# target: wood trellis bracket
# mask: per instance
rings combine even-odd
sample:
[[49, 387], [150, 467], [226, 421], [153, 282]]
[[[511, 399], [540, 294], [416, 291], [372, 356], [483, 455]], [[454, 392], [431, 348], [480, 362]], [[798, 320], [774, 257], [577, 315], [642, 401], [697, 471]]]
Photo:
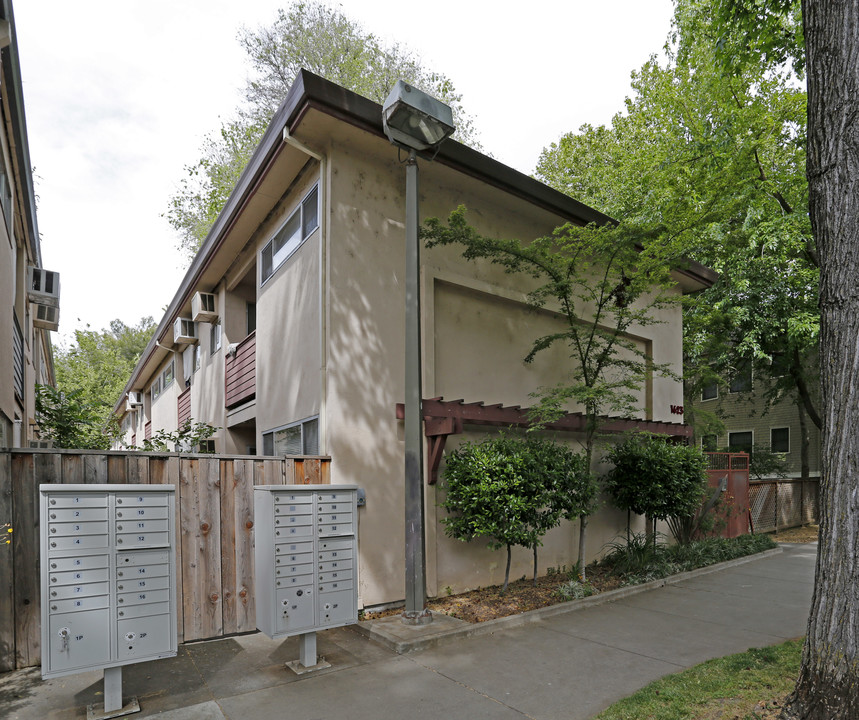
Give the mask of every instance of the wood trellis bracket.
[[[446, 401], [442, 397], [422, 400], [422, 413], [424, 420], [424, 430], [428, 445], [428, 485], [437, 483], [438, 470], [448, 435], [462, 434], [464, 425], [508, 427], [530, 427], [529, 409], [519, 406], [487, 405], [482, 402], [466, 403], [462, 400]], [[666, 435], [679, 440], [692, 437], [692, 427], [685, 424], [661, 421], [600, 417], [600, 433], [621, 433], [637, 430]], [[582, 432], [585, 426], [585, 416], [581, 413], [567, 413], [563, 418], [546, 426], [546, 429], [571, 432]], [[404, 419], [404, 405], [400, 402], [396, 406], [396, 419]]]

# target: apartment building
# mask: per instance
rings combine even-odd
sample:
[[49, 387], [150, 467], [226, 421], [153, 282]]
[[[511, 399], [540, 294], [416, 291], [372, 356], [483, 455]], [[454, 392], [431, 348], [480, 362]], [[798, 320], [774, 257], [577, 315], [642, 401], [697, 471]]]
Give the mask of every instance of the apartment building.
[[26, 447], [38, 442], [38, 429], [35, 419], [35, 384], [54, 384], [53, 358], [50, 331], [59, 329], [59, 274], [43, 268], [24, 106], [23, 89], [11, 0], [1, 0], [0, 5], [0, 143], [0, 290], [0, 426], [0, 447]]
[[[359, 516], [360, 593], [365, 606], [403, 599], [403, 427], [396, 408], [404, 399], [405, 170], [397, 149], [384, 137], [381, 106], [309, 73], [301, 71], [173, 299], [116, 406], [126, 443], [137, 446], [160, 430], [174, 431], [189, 417], [220, 428], [206, 449], [220, 453], [257, 455], [318, 454], [331, 456], [331, 482], [359, 484], [367, 494]], [[427, 581], [430, 594], [503, 580], [503, 561], [479, 542], [464, 545], [443, 535], [434, 480], [443, 468], [443, 452], [464, 439], [482, 438], [489, 426], [520, 424], [535, 389], [556, 383], [569, 360], [560, 348], [542, 353], [532, 364], [522, 361], [535, 338], [563, 326], [556, 312], [529, 310], [525, 300], [533, 280], [506, 273], [489, 263], [467, 263], [454, 247], [422, 250], [420, 284], [422, 308], [424, 414], [426, 435]], [[432, 161], [421, 160], [421, 217], [445, 217], [460, 204], [467, 205], [469, 221], [482, 233], [502, 237], [538, 237], [565, 223], [605, 223], [608, 217], [466, 146], [447, 140]], [[682, 424], [683, 386], [676, 380], [654, 375], [642, 390], [636, 418], [616, 419], [615, 429], [644, 428], [685, 437], [690, 429]], [[630, 338], [657, 363], [667, 363], [679, 373], [682, 365], [682, 316], [677, 307], [663, 309], [662, 323], [640, 328]], [[540, 559], [547, 565], [571, 564], [576, 556], [577, 529], [567, 525], [548, 535]], [[606, 510], [590, 525], [592, 556], [625, 525], [626, 515]], [[707, 287], [715, 277], [709, 269], [692, 263], [675, 274], [677, 294]], [[526, 572], [532, 558], [525, 552], [514, 558], [513, 576]]]

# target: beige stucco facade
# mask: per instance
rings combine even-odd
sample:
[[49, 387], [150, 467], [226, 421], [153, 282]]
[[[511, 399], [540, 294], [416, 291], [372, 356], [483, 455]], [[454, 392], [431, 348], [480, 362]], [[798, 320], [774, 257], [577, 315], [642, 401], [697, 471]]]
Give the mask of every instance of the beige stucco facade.
[[[232, 343], [243, 343], [251, 328], [239, 319], [248, 302], [255, 304], [256, 397], [225, 411], [224, 364], [209, 348], [210, 323], [198, 323], [201, 367], [190, 376], [192, 416], [221, 427], [215, 438], [217, 452], [240, 453], [252, 445], [261, 453], [272, 433], [298, 422], [313, 422], [318, 429], [318, 453], [331, 456], [331, 483], [354, 483], [366, 490], [366, 506], [359, 511], [360, 597], [365, 607], [398, 601], [404, 597], [404, 554], [403, 427], [394, 410], [404, 397], [404, 252], [405, 174], [394, 147], [367, 120], [375, 111], [347, 94], [339, 113], [320, 108], [321, 101], [310, 102], [286, 122], [289, 135], [271, 150], [235, 212], [217, 225], [192, 268], [127, 389], [145, 391], [171, 355], [179, 361], [184, 346], [171, 353], [173, 318], [189, 316], [190, 297], [197, 291], [216, 293], [223, 333], [222, 357]], [[424, 396], [527, 407], [535, 390], [563, 379], [570, 363], [560, 348], [547, 351], [530, 364], [523, 363], [534, 338], [561, 322], [551, 309], [534, 313], [524, 304], [529, 281], [486, 263], [466, 263], [454, 247], [422, 250], [421, 278]], [[461, 203], [469, 207], [469, 221], [483, 234], [527, 239], [546, 234], [572, 218], [564, 197], [470, 150], [463, 161], [420, 162], [421, 217], [446, 216]], [[489, 584], [503, 579], [503, 558], [478, 541], [468, 545], [446, 538], [439, 522], [439, 486], [426, 484], [428, 592], [432, 594]], [[680, 371], [682, 355], [680, 307], [664, 310], [663, 323], [635, 330], [631, 339], [656, 362]], [[318, 220], [286, 260], [264, 279], [266, 248], [288, 219], [295, 217], [311, 197], [318, 197]], [[641, 391], [639, 418], [678, 422], [670, 407], [682, 404], [682, 386], [677, 381], [654, 377]], [[541, 567], [570, 565], [576, 557], [578, 529], [569, 524], [550, 533], [540, 554]], [[626, 517], [604, 508], [590, 526], [589, 554], [592, 558], [625, 525]], [[177, 363], [173, 395], [162, 395], [151, 407], [152, 429], [176, 430], [176, 399], [185, 386]], [[486, 436], [481, 428], [471, 426], [448, 440], [448, 451], [465, 439]], [[523, 575], [532, 563], [529, 551], [515, 552], [512, 575]], [[488, 173], [495, 168], [511, 177], [514, 185], [504, 189]], [[310, 76], [336, 99], [346, 92]], [[344, 119], [353, 103], [360, 108], [352, 122]], [[545, 193], [558, 207], [537, 200], [534, 193]], [[698, 280], [677, 277], [679, 281], [693, 287]]]
[[35, 324], [37, 305], [31, 301], [28, 291], [28, 267], [42, 268], [40, 241], [36, 219], [35, 199], [24, 116], [23, 92], [10, 2], [0, 2], [0, 24], [9, 44], [0, 49], [0, 204], [0, 349], [0, 447], [27, 447], [40, 439], [35, 416], [35, 384], [54, 385], [50, 330]]

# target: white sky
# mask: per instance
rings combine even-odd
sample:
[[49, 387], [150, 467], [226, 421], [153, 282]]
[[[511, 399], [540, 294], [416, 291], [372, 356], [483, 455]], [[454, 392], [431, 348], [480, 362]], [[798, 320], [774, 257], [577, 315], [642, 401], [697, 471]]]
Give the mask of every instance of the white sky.
[[[148, 314], [158, 322], [184, 275], [184, 261], [176, 249], [177, 237], [163, 216], [186, 167], [198, 160], [201, 142], [236, 106], [249, 69], [236, 38], [239, 27], [271, 24], [283, 0], [14, 0], [31, 160], [34, 167], [44, 266], [61, 273], [61, 344], [87, 324], [99, 331], [116, 317], [131, 325]], [[523, 5], [470, 2], [466, 0], [437, 0], [431, 3], [342, 0], [342, 11], [385, 40], [407, 46], [422, 57], [425, 66], [447, 74], [462, 95], [465, 108], [474, 116], [483, 147], [497, 159], [525, 173], [532, 173], [542, 148], [584, 123], [607, 123], [629, 93], [629, 73], [662, 48], [670, 27], [672, 0], [533, 0]]]

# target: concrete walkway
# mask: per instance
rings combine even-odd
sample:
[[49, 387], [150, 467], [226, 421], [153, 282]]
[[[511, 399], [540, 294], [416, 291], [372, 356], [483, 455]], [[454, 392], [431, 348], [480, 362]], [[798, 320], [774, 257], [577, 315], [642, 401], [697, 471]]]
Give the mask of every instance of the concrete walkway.
[[[816, 545], [782, 545], [782, 552], [705, 573], [695, 573], [680, 580], [575, 610], [573, 604], [528, 618], [519, 617], [478, 630], [451, 620], [405, 637], [398, 619], [362, 624], [362, 633], [347, 627], [318, 634], [318, 652], [332, 665], [329, 669], [298, 677], [283, 665], [298, 658], [298, 640], [274, 641], [257, 634], [180, 646], [178, 657], [123, 668], [124, 697], [138, 697], [142, 711], [133, 718], [156, 716], [168, 720], [270, 720], [287, 716], [296, 720], [377, 720], [391, 718], [585, 719], [654, 680], [709, 659], [804, 635], [811, 598]], [[102, 676], [95, 671], [42, 682], [38, 667], [0, 675], [0, 718], [11, 720], [85, 719], [87, 704], [101, 702]]]

